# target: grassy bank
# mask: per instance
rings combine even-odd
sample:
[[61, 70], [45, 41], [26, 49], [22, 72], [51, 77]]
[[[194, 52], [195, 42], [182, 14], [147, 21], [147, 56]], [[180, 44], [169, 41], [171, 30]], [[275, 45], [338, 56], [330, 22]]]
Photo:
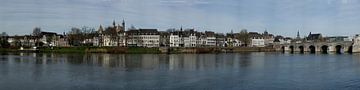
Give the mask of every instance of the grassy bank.
[[9, 52], [16, 51], [16, 49], [6, 48], [0, 48], [0, 52]]

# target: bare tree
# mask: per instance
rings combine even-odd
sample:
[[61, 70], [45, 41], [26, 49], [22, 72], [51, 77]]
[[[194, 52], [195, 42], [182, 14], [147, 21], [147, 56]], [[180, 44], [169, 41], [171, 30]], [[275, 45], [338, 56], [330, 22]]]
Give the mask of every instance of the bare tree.
[[7, 38], [8, 34], [6, 32], [2, 32], [0, 35], [0, 48], [6, 48], [10, 46], [10, 44], [7, 40]]
[[109, 35], [110, 37], [110, 42], [113, 43], [115, 42], [115, 44], [118, 40], [119, 42], [118, 33], [116, 30], [116, 28], [112, 27], [107, 27], [105, 30], [105, 35]]
[[78, 28], [73, 27], [72, 29], [71, 27], [71, 31], [68, 33], [67, 37], [68, 35], [68, 40], [69, 44], [75, 46], [79, 46], [81, 41], [80, 42], [82, 35], [81, 34], [81, 30]]
[[246, 29], [242, 29], [239, 34], [238, 34], [236, 38], [242, 42], [243, 44], [243, 46], [248, 46], [250, 42], [251, 38], [250, 40], [250, 36]]
[[89, 27], [85, 26], [84, 26], [81, 29], [79, 28], [74, 27], [70, 29], [72, 30], [68, 33], [68, 36], [69, 44], [75, 46], [81, 46], [82, 44], [81, 42], [87, 39], [91, 39], [96, 36], [97, 36], [97, 34], [94, 28]]

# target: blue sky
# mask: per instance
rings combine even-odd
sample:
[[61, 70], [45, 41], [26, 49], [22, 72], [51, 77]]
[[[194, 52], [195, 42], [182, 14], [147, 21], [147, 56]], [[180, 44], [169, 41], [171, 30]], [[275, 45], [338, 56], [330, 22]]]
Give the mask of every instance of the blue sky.
[[71, 27], [91, 26], [97, 29], [100, 24], [107, 26], [111, 24], [114, 19], [120, 23], [124, 18], [128, 26], [134, 25], [139, 28], [156, 28], [161, 30], [165, 30], [169, 28], [179, 28], [182, 26], [185, 28], [194, 28], [200, 31], [210, 30], [217, 32], [229, 32], [232, 30], [237, 33], [242, 29], [248, 29], [248, 31], [254, 31], [263, 32], [266, 28], [270, 33], [279, 34], [286, 36], [295, 36], [297, 31], [300, 30], [301, 36], [306, 36], [309, 32], [318, 33], [322, 33], [327, 36], [342, 35], [352, 35], [360, 33], [360, 0], [1, 0], [0, 7], [0, 27], [2, 32], [6, 32], [11, 35], [20, 34], [31, 34], [33, 27], [40, 27], [45, 31], [51, 31], [60, 33], [69, 31]]

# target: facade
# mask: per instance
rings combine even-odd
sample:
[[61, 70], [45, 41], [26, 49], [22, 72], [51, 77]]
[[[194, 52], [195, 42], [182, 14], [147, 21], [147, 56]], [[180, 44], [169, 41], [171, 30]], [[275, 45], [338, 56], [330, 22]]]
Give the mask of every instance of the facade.
[[218, 33], [214, 36], [216, 37], [216, 46], [219, 47], [225, 47], [226, 45], [226, 36], [223, 34]]
[[281, 44], [289, 44], [293, 41], [292, 40], [291, 38], [285, 38], [282, 36], [276, 36], [273, 43], [278, 45]]
[[332, 37], [325, 37], [325, 40], [328, 42], [334, 42], [345, 41], [349, 41], [353, 40], [346, 36], [334, 36]]
[[197, 41], [198, 43], [198, 36], [196, 36], [196, 33], [193, 33], [185, 37], [184, 38], [184, 46], [187, 47], [197, 47], [198, 45]]
[[170, 47], [180, 47], [180, 43], [181, 39], [179, 35], [180, 34], [175, 33], [171, 33], [170, 37], [169, 35], [170, 41]]
[[210, 31], [205, 31], [206, 41], [205, 46], [210, 47], [215, 47], [216, 45], [216, 40], [215, 33]]
[[249, 44], [253, 47], [265, 47], [265, 38], [263, 37], [264, 36], [256, 32], [249, 32], [249, 35], [251, 39], [251, 44]]
[[37, 36], [26, 35], [22, 36], [9, 36], [7, 40], [10, 44], [12, 46], [25, 47], [42, 46], [69, 46], [68, 43], [68, 42], [64, 35], [60, 35], [56, 33], [50, 32], [42, 32]]
[[307, 42], [319, 42], [323, 41], [323, 38], [321, 34], [320, 33], [314, 34], [312, 34], [311, 31], [306, 39]]
[[239, 33], [233, 34], [235, 33], [228, 33], [226, 36], [226, 40], [225, 47], [239, 47], [243, 44], [242, 43], [240, 40], [236, 38], [236, 35]]
[[270, 34], [266, 31], [265, 31], [262, 36], [263, 36], [264, 40], [264, 42], [265, 46], [269, 46], [273, 45], [274, 39], [274, 35]]
[[170, 37], [169, 35], [170, 41], [169, 46], [172, 47], [197, 47], [201, 45], [202, 41], [201, 37], [200, 36], [201, 34], [195, 31], [193, 30], [195, 29], [188, 29], [184, 31], [183, 32], [182, 28], [178, 31], [174, 31], [170, 32]]
[[159, 47], [160, 45], [160, 35], [158, 31], [156, 30], [158, 29], [136, 29], [134, 30], [130, 30], [126, 32], [128, 36], [127, 37], [127, 46], [142, 47]]
[[[79, 42], [83, 45], [103, 47], [241, 47], [243, 43], [238, 39], [240, 34], [238, 33], [229, 33], [225, 35], [224, 34], [212, 32], [213, 31], [198, 32], [193, 29], [184, 29], [177, 30], [173, 29], [172, 31], [160, 31], [160, 32], [156, 29], [140, 29], [132, 28], [126, 31], [125, 30], [125, 22], [122, 23], [122, 25], [116, 25], [115, 20], [111, 26], [104, 28], [100, 25], [96, 33], [91, 33], [91, 36], [87, 37]], [[41, 42], [46, 46], [69, 46], [66, 35], [59, 35], [55, 33], [47, 32], [42, 32], [41, 36], [15, 37], [9, 37], [8, 41], [13, 45], [22, 46], [36, 46], [37, 42]], [[263, 47], [272, 45], [275, 41], [278, 44], [290, 43], [291, 39], [280, 38], [276, 38], [271, 34], [266, 31], [261, 34], [254, 32], [249, 32], [250, 41], [249, 46], [256, 47]]]

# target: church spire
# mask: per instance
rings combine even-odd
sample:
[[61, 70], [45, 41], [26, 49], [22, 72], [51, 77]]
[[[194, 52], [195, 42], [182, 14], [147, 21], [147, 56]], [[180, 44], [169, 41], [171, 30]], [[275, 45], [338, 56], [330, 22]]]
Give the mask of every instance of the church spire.
[[125, 28], [126, 28], [125, 25], [125, 20], [123, 19], [122, 23], [122, 27], [124, 28], [121, 28], [125, 31], [126, 31]]
[[98, 31], [98, 33], [101, 33], [99, 34], [103, 33], [104, 30], [103, 29], [102, 25], [100, 25]]
[[268, 35], [268, 32], [266, 27], [264, 33], [266, 35]]
[[183, 31], [183, 29], [181, 25], [180, 31]]
[[113, 20], [113, 21], [113, 25], [115, 28], [116, 24], [115, 20]]
[[300, 34], [298, 29], [297, 34], [297, 38], [299, 39], [300, 38]]

